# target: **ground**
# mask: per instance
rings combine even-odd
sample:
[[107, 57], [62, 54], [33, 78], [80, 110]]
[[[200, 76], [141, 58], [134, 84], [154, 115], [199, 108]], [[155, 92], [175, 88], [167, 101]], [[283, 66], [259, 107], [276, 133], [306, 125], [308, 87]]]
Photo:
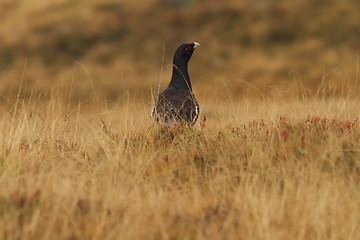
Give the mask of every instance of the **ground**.
[[[91, 239], [270, 239], [358, 239], [360, 235], [360, 171], [359, 82], [360, 2], [356, 0], [297, 0], [287, 1], [265, 0], [250, 1], [216, 0], [146, 0], [76, 0], [28, 1], [0, 0], [0, 239], [66, 239], [70, 240]], [[152, 121], [150, 115], [155, 95], [166, 87], [171, 77], [172, 55], [179, 44], [194, 41], [201, 43], [190, 61], [189, 70], [193, 90], [201, 110], [199, 119], [193, 128], [182, 126], [163, 128]]]
[[69, 104], [61, 90], [55, 88], [45, 101], [39, 97], [24, 101], [20, 98], [3, 109], [1, 119], [0, 235], [4, 239], [233, 239], [356, 239], [359, 235], [360, 209], [360, 171], [359, 152], [360, 132], [358, 121], [359, 99], [355, 95], [312, 97], [294, 97], [286, 102], [284, 98], [244, 99], [238, 102], [209, 100], [200, 103], [202, 107], [201, 117], [193, 128], [185, 127], [163, 128], [152, 121], [150, 117], [151, 104], [127, 96], [116, 104], [110, 106], [99, 100], [76, 105]]

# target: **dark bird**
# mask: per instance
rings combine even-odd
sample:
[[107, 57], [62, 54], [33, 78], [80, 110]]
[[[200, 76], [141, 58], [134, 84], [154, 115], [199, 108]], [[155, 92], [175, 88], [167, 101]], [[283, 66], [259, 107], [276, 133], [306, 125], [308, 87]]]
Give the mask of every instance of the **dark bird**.
[[170, 125], [183, 122], [189, 124], [190, 126], [194, 125], [198, 117], [200, 109], [193, 93], [190, 79], [188, 71], [188, 63], [194, 51], [200, 44], [196, 42], [187, 44], [183, 44], [179, 46], [174, 55], [173, 62], [173, 71], [170, 83], [164, 91], [160, 93], [152, 109], [152, 116], [156, 122], [161, 121], [166, 125]]

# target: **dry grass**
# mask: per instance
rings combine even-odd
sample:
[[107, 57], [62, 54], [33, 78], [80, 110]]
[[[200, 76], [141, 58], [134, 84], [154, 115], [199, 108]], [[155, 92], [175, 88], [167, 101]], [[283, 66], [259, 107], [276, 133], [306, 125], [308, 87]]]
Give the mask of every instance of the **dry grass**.
[[[331, 0], [327, 1], [295, 0], [290, 1], [266, 0], [249, 1], [245, 0], [195, 0], [186, 7], [177, 7], [168, 3], [183, 1], [179, 0], [116, 1], [112, 0], [36, 0], [32, 1], [16, 0], [1, 0], [0, 8], [0, 94], [10, 98], [19, 86], [19, 74], [27, 58], [29, 65], [25, 81], [33, 89], [45, 91], [72, 75], [74, 62], [79, 61], [90, 70], [96, 89], [106, 95], [107, 99], [115, 101], [125, 92], [131, 91], [132, 95], [147, 94], [148, 87], [159, 78], [160, 65], [163, 61], [164, 79], [169, 79], [171, 75], [172, 56], [177, 46], [185, 42], [197, 41], [202, 44], [191, 60], [190, 69], [194, 89], [206, 89], [208, 95], [219, 94], [212, 89], [223, 89], [225, 85], [235, 98], [241, 98], [248, 88], [247, 83], [254, 85], [267, 95], [271, 86], [281, 87], [284, 82], [294, 82], [299, 75], [307, 88], [315, 89], [321, 81], [323, 70], [327, 73], [327, 79], [337, 79], [339, 75], [346, 75], [355, 79], [359, 66], [360, 21], [359, 23], [360, 2], [356, 0]], [[80, 71], [75, 75], [79, 86], [77, 95], [84, 95], [88, 90], [87, 76]]]
[[[354, 0], [310, 1], [217, 1], [199, 0], [189, 7], [180, 8], [169, 5], [167, 0], [140, 1], [84, 0], [24, 1], [2, 0], [0, 6], [0, 140], [0, 239], [287, 239], [357, 239], [360, 234], [360, 128], [358, 120], [360, 110], [359, 85], [359, 3]], [[164, 130], [150, 120], [151, 100], [149, 87], [166, 84], [171, 74], [171, 57], [178, 43], [198, 40], [202, 46], [191, 61], [190, 70], [194, 90], [201, 107], [201, 117], [193, 129], [178, 127]]]
[[360, 234], [360, 150], [360, 131], [358, 122], [360, 99], [354, 94], [345, 94], [341, 97], [296, 98], [286, 101], [282, 97], [271, 99], [244, 99], [239, 102], [213, 102], [209, 99], [201, 101], [202, 119], [193, 129], [184, 128], [162, 129], [151, 122], [149, 115], [150, 104], [126, 96], [114, 105], [93, 102], [76, 105], [68, 104], [69, 95], [63, 89], [53, 89], [46, 100], [33, 96], [31, 100], [22, 101], [21, 97], [2, 106], [0, 119], [1, 143], [0, 162], [0, 239], [223, 239], [356, 239]]

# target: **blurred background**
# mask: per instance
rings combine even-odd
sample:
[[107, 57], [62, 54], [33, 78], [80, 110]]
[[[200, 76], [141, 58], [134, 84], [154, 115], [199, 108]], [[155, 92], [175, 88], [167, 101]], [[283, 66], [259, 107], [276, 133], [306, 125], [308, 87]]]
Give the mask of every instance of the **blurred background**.
[[291, 94], [291, 89], [300, 85], [311, 95], [321, 83], [328, 82], [339, 85], [343, 81], [358, 81], [360, 63], [360, 1], [356, 0], [221, 0], [134, 0], [130, 1], [112, 0], [22, 0], [0, 0], [0, 92], [2, 101], [9, 100], [20, 92], [23, 98], [28, 98], [36, 94], [45, 97], [56, 87], [70, 93], [72, 101], [79, 101], [93, 97], [94, 88], [98, 98], [109, 102], [116, 101], [126, 93], [151, 102], [151, 95], [158, 87], [165, 88], [170, 80], [172, 57], [175, 50], [181, 43], [197, 41], [201, 44], [190, 61], [189, 69], [194, 91], [200, 99], [241, 99], [246, 96], [271, 95], [279, 92]]

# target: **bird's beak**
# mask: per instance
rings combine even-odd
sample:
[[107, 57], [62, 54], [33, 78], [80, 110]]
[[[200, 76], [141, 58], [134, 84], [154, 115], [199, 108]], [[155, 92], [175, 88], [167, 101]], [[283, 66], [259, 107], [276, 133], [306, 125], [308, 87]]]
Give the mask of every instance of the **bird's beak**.
[[197, 46], [199, 46], [201, 45], [197, 42], [192, 43], [194, 44], [194, 48], [193, 46], [194, 50]]

